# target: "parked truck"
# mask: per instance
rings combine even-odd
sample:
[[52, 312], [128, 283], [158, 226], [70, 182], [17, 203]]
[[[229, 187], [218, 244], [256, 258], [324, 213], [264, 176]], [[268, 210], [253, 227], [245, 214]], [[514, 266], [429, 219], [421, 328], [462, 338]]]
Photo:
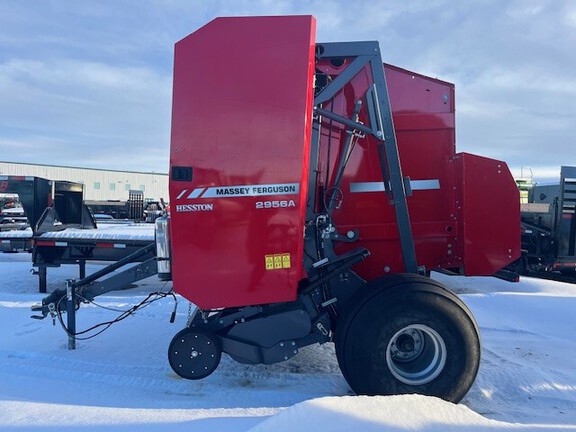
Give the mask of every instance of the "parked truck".
[[[421, 393], [459, 402], [473, 384], [480, 362], [479, 329], [469, 309], [454, 293], [427, 275], [435, 270], [465, 275], [491, 276], [520, 256], [519, 194], [505, 162], [455, 151], [455, 96], [452, 84], [383, 63], [378, 42], [316, 43], [313, 16], [217, 18], [175, 45], [170, 172], [170, 214], [156, 220], [156, 256], [159, 279], [173, 281], [173, 290], [197, 306], [184, 329], [177, 333], [168, 347], [168, 360], [175, 373], [187, 379], [202, 379], [217, 369], [223, 352], [245, 364], [270, 364], [291, 359], [306, 345], [333, 342], [340, 369], [353, 391], [359, 394]], [[96, 291], [81, 281], [43, 302], [44, 316], [64, 295], [73, 314], [76, 289], [98, 294], [107, 290], [103, 282]]]

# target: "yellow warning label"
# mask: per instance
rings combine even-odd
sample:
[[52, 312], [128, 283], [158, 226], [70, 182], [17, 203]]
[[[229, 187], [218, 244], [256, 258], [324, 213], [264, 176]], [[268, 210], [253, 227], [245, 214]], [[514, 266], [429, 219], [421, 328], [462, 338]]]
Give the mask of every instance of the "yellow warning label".
[[280, 254], [275, 254], [274, 257], [274, 269], [281, 269], [282, 267], [282, 255]]
[[265, 255], [265, 266], [266, 270], [271, 270], [286, 269], [291, 268], [291, 258], [289, 253], [283, 253], [281, 254]]

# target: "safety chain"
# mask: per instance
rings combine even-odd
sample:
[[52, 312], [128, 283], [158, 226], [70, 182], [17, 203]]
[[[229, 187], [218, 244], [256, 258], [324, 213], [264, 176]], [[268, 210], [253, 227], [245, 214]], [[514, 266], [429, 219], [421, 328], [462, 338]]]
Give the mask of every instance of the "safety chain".
[[192, 308], [192, 304], [190, 301], [188, 304], [188, 309], [187, 322], [186, 327], [190, 327], [190, 325], [192, 321], [193, 317]]

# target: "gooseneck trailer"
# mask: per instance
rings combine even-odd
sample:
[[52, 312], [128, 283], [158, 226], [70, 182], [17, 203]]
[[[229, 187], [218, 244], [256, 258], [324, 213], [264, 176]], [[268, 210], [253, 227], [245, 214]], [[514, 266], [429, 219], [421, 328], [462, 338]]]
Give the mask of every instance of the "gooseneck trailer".
[[[47, 293], [47, 269], [66, 265], [78, 265], [80, 278], [86, 277], [86, 263], [92, 261], [101, 261], [116, 262], [147, 246], [154, 245], [154, 229], [152, 225], [129, 223], [118, 224], [106, 223], [97, 224], [83, 200], [83, 184], [65, 181], [55, 181], [33, 176], [0, 176], [0, 193], [10, 193], [18, 196], [22, 204], [26, 218], [27, 224], [22, 223], [16, 228], [0, 232], [0, 252], [30, 251], [32, 256], [32, 265], [39, 282], [39, 292]], [[153, 247], [148, 254], [141, 256], [140, 261], [156, 256]]]
[[466, 275], [493, 275], [520, 256], [519, 193], [505, 162], [455, 151], [455, 100], [454, 85], [384, 63], [378, 42], [316, 43], [315, 20], [312, 16], [217, 18], [176, 44], [175, 52], [170, 170], [170, 215], [156, 220], [157, 268], [160, 279], [173, 281], [173, 290], [197, 306], [186, 327], [176, 334], [168, 348], [168, 361], [178, 376], [201, 380], [217, 369], [222, 353], [246, 364], [270, 364], [290, 359], [305, 345], [334, 342], [340, 369], [353, 391], [359, 394], [421, 393], [459, 402], [473, 384], [480, 362], [479, 330], [470, 311], [456, 295], [427, 276], [434, 270]]

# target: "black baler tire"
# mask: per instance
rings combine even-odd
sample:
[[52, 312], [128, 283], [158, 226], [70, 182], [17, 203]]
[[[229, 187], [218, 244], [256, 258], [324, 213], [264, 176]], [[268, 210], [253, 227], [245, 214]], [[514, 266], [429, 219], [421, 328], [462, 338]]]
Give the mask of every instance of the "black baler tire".
[[[477, 374], [480, 361], [480, 342], [478, 328], [471, 313], [461, 300], [437, 282], [417, 275], [393, 275], [370, 284], [348, 303], [349, 309], [339, 324], [335, 338], [337, 358], [343, 374], [353, 391], [358, 394], [381, 395], [415, 393], [439, 397], [455, 403], [461, 400], [471, 387]], [[446, 363], [437, 377], [428, 382], [420, 384], [408, 384], [395, 377], [385, 360], [389, 342], [398, 331], [411, 325], [421, 325], [439, 334], [446, 346]]]
[[346, 304], [336, 324], [334, 339], [335, 347], [335, 351], [341, 370], [345, 369], [343, 366], [345, 359], [342, 353], [344, 345], [343, 341], [347, 338], [349, 328], [359, 310], [375, 296], [380, 294], [382, 291], [390, 289], [396, 286], [402, 285], [417, 278], [418, 281], [422, 276], [410, 274], [393, 274], [372, 281], [368, 283], [353, 294]]

